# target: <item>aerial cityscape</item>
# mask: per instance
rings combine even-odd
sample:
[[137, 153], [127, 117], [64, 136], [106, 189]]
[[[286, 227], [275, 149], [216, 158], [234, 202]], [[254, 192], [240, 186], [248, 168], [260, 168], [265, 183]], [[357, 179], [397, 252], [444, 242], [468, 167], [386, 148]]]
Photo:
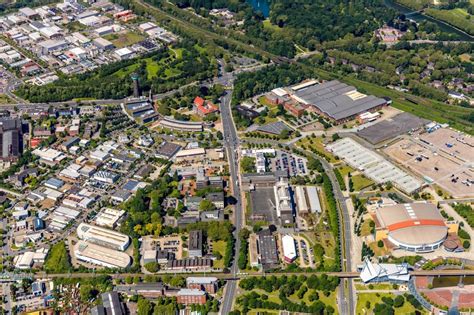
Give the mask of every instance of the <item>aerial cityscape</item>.
[[0, 6], [0, 314], [185, 315], [243, 315], [338, 314], [342, 315], [469, 314], [474, 313], [474, 142], [474, 0], [4, 0]]

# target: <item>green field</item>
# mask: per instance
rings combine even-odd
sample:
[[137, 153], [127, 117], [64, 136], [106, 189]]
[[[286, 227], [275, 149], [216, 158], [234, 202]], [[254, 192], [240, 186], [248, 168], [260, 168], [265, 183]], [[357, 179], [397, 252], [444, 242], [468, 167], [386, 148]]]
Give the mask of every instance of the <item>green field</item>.
[[394, 1], [402, 5], [413, 9], [418, 10], [422, 9], [427, 6], [433, 4], [433, 0], [396, 0]]
[[70, 262], [70, 258], [64, 241], [62, 241], [52, 246], [44, 264], [44, 268], [47, 272], [58, 273], [65, 272], [69, 271], [72, 267]]
[[139, 42], [145, 39], [146, 38], [142, 35], [137, 33], [131, 32], [127, 32], [123, 33], [117, 33], [111, 34], [104, 36], [104, 38], [110, 41], [114, 44], [115, 47], [120, 48], [130, 46]]
[[373, 184], [373, 181], [372, 181], [363, 175], [356, 175], [351, 177], [352, 179], [354, 190], [355, 191], [359, 191]]
[[12, 101], [12, 99], [8, 96], [4, 94], [0, 94], [0, 104], [4, 104], [11, 103]]
[[466, 9], [457, 8], [450, 10], [442, 10], [431, 8], [425, 10], [426, 14], [435, 18], [441, 20], [458, 28], [472, 35], [474, 34], [474, 21], [473, 16], [468, 13]]
[[213, 242], [213, 252], [218, 252], [221, 254], [222, 258], [214, 261], [213, 266], [216, 268], [224, 268], [224, 259], [226, 248], [226, 242], [224, 241], [216, 241], [218, 242]]
[[[356, 315], [361, 315], [372, 314], [373, 309], [376, 304], [383, 304], [382, 297], [388, 297], [395, 298], [395, 294], [385, 293], [358, 293], [357, 305], [356, 310]], [[396, 315], [402, 315], [414, 313], [416, 309], [406, 300], [402, 307], [394, 309]], [[367, 311], [366, 304], [367, 302], [370, 302], [371, 306]], [[421, 314], [426, 314], [426, 310], [420, 310]]]
[[[336, 292], [331, 292], [329, 296], [326, 297], [322, 291], [310, 289], [305, 293], [302, 300], [298, 298], [296, 293], [288, 297], [289, 300], [295, 303], [305, 302], [308, 305], [313, 303], [309, 301], [309, 297], [312, 292], [318, 292], [319, 300], [325, 304], [332, 306], [335, 311], [334, 314], [338, 314], [338, 311], [336, 303]], [[253, 291], [259, 294], [264, 294], [268, 296], [268, 300], [275, 303], [280, 304], [282, 303], [279, 297], [279, 291], [274, 291], [270, 293], [260, 289], [254, 289]], [[257, 310], [253, 310], [248, 314], [257, 314], [259, 310], [261, 312], [266, 312], [270, 314], [279, 314], [279, 311], [270, 310], [266, 310], [261, 309]], [[241, 295], [249, 293], [249, 291], [244, 291]]]

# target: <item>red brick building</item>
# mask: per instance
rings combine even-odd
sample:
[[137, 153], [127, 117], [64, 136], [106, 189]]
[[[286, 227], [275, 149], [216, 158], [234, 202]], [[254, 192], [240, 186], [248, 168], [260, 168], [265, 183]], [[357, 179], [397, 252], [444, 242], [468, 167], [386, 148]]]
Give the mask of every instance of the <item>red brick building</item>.
[[218, 279], [215, 277], [189, 277], [186, 279], [187, 283], [187, 288], [189, 289], [193, 289], [202, 290], [210, 294], [214, 294], [217, 292], [218, 286]]
[[202, 305], [206, 303], [207, 299], [206, 292], [196, 289], [181, 289], [177, 294], [177, 302], [185, 305], [198, 304]]
[[292, 115], [299, 118], [300, 117], [303, 115], [307, 107], [301, 104], [295, 102], [289, 101], [283, 103], [283, 106], [286, 111]]
[[215, 113], [219, 111], [218, 107], [211, 102], [204, 99], [198, 96], [194, 99], [193, 105], [194, 103], [194, 109], [199, 116], [206, 116], [210, 114]]

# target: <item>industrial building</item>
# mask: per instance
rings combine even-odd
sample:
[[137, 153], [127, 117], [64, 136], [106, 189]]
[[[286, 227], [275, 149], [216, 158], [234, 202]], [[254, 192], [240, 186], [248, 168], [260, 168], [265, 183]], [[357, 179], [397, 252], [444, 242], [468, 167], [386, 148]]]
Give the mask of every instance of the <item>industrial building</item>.
[[320, 214], [322, 211], [320, 200], [317, 188], [316, 186], [296, 186], [295, 189], [296, 203], [299, 215], [300, 214], [316, 213]]
[[376, 240], [387, 240], [397, 248], [413, 252], [431, 252], [438, 248], [442, 245], [449, 233], [453, 233], [457, 234], [458, 227], [457, 223], [446, 222], [435, 205], [425, 202], [418, 202], [414, 203], [400, 204], [384, 206], [375, 209], [374, 220], [376, 224]]
[[304, 105], [310, 105], [320, 114], [338, 123], [354, 119], [359, 115], [363, 113], [376, 111], [387, 105], [388, 101], [382, 98], [366, 95], [357, 91], [355, 87], [340, 82], [336, 80], [330, 81], [318, 84], [317, 81], [312, 81], [291, 87], [292, 92], [290, 97], [295, 100]]
[[274, 236], [268, 228], [257, 233], [257, 237], [255, 239], [256, 243], [254, 247], [255, 247], [256, 251], [256, 266], [260, 266], [264, 270], [276, 269], [279, 265], [278, 251], [276, 241]]
[[123, 251], [129, 246], [130, 242], [129, 236], [115, 231], [100, 227], [84, 223], [81, 223], [77, 228], [77, 235], [80, 239], [103, 246], [114, 249], [118, 250]]
[[186, 282], [188, 290], [189, 289], [196, 289], [204, 291], [210, 294], [214, 294], [217, 292], [218, 286], [218, 279], [215, 277], [187, 277]]
[[94, 174], [93, 179], [95, 179], [95, 180], [109, 184], [113, 184], [114, 183], [118, 180], [119, 176], [119, 175], [112, 172], [106, 171], [99, 171]]
[[131, 257], [125, 253], [99, 245], [84, 241], [80, 241], [74, 245], [74, 253], [77, 259], [84, 262], [110, 268], [126, 268], [130, 265], [131, 261]]
[[421, 185], [420, 181], [405, 172], [388, 161], [378, 154], [364, 147], [351, 138], [343, 138], [331, 144], [326, 147], [328, 151], [341, 158], [352, 167], [363, 172], [366, 176], [377, 183], [384, 183], [391, 182], [394, 186], [403, 191], [410, 194], [420, 189]]
[[164, 118], [160, 120], [159, 124], [164, 128], [175, 130], [193, 132], [199, 132], [203, 131], [203, 124], [204, 123], [200, 122], [181, 121], [170, 118], [164, 117]]
[[117, 224], [121, 218], [122, 218], [125, 213], [125, 211], [124, 210], [120, 210], [109, 208], [103, 208], [97, 215], [95, 219], [95, 224], [99, 226], [102, 226], [111, 228], [115, 228], [118, 224]]
[[194, 231], [190, 231], [189, 236], [188, 253], [189, 257], [202, 257], [203, 255], [203, 250], [202, 252], [203, 244], [203, 238], [202, 231], [200, 230], [192, 230]]
[[0, 160], [5, 161], [13, 161], [17, 160], [20, 156], [22, 152], [23, 146], [22, 127], [22, 123], [20, 119], [0, 118]]
[[286, 178], [282, 178], [274, 185], [274, 190], [276, 205], [275, 205], [278, 218], [280, 218], [282, 225], [285, 225], [294, 223], [294, 206], [291, 189], [288, 182]]
[[285, 235], [282, 237], [282, 241], [283, 257], [284, 261], [288, 263], [291, 263], [296, 259], [297, 255], [295, 243], [295, 239], [291, 236], [289, 235]]
[[207, 272], [212, 270], [212, 260], [205, 258], [188, 258], [184, 259], [180, 259], [168, 261], [166, 268], [168, 270], [180, 272]]
[[178, 291], [177, 296], [177, 302], [181, 304], [188, 305], [197, 304], [201, 305], [205, 304], [207, 300], [206, 293], [203, 291], [196, 289], [182, 289]]

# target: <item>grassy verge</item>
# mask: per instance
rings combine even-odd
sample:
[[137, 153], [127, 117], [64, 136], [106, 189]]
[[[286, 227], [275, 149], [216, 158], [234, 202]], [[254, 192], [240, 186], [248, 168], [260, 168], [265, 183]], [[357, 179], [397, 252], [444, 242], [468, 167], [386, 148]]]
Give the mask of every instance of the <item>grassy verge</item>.
[[226, 247], [226, 241], [221, 240], [219, 241], [213, 242], [213, 253], [219, 253], [221, 256], [221, 258], [217, 260], [215, 260], [213, 264], [215, 268], [224, 268], [224, 259]]
[[461, 8], [457, 8], [450, 10], [442, 10], [431, 8], [425, 10], [426, 14], [442, 21], [443, 21], [472, 35], [474, 34], [474, 21], [471, 16], [466, 10]]
[[351, 177], [353, 184], [354, 191], [359, 191], [375, 183], [363, 175], [356, 175]]

